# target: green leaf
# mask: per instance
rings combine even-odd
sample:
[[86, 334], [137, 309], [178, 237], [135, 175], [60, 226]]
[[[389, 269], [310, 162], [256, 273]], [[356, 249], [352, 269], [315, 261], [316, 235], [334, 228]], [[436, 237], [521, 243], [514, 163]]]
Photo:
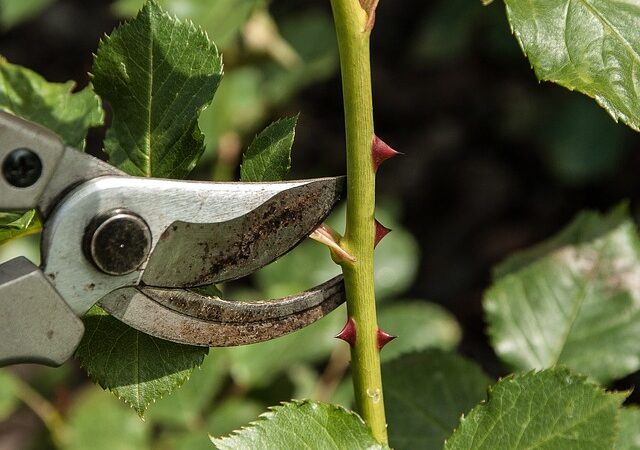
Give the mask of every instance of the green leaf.
[[451, 435], [462, 414], [467, 412], [486, 396], [486, 391], [491, 381], [476, 364], [460, 356], [435, 350], [409, 354], [383, 364], [384, 393], [390, 443], [396, 450], [411, 449], [441, 449], [447, 437]]
[[452, 350], [457, 346], [461, 338], [461, 329], [454, 316], [439, 305], [422, 301], [414, 301], [410, 302], [393, 302], [382, 306], [379, 313], [378, 323], [381, 329], [393, 335], [398, 337], [388, 344], [381, 353], [381, 360], [385, 362], [395, 358], [404, 353], [432, 348], [436, 348], [444, 350]]
[[274, 122], [257, 135], [244, 154], [240, 170], [242, 181], [282, 181], [291, 167], [291, 150], [293, 143], [298, 115]]
[[[502, 359], [518, 370], [539, 369], [561, 364], [604, 383], [624, 376], [640, 369], [640, 347], [636, 344], [640, 339], [640, 294], [637, 281], [640, 276], [640, 243], [635, 225], [628, 217], [622, 218], [619, 208], [606, 217], [582, 215], [555, 238], [522, 258], [519, 262], [532, 261], [527, 265], [498, 279], [485, 294], [484, 305], [493, 347]], [[543, 247], [556, 248], [543, 257], [536, 259]]]
[[477, 406], [464, 418], [444, 447], [448, 450], [474, 450], [478, 449], [497, 450], [512, 450], [537, 448], [559, 450], [571, 449], [610, 450], [614, 443], [618, 421], [618, 409], [627, 394], [617, 392], [609, 393], [594, 384], [588, 383], [584, 377], [573, 375], [565, 368], [524, 374], [503, 379], [490, 389], [488, 401]]
[[22, 0], [18, 1], [14, 0], [0, 0], [0, 27], [3, 30], [7, 30], [26, 21], [40, 12], [56, 0]]
[[102, 125], [103, 121], [103, 113], [100, 100], [89, 86], [77, 92], [73, 92], [76, 87], [75, 82], [71, 81], [64, 83], [50, 83], [38, 74], [26, 68], [11, 64], [5, 59], [0, 56], [0, 109], [47, 127], [60, 136], [66, 144], [80, 149], [84, 147], [84, 143], [88, 129]]
[[31, 210], [24, 213], [4, 213], [0, 212], [0, 245], [8, 241], [18, 237], [25, 236], [39, 232], [43, 228], [35, 210]]
[[[107, 133], [105, 147], [112, 163], [132, 175], [163, 177], [184, 177], [195, 165], [204, 148], [204, 140], [197, 123], [200, 111], [210, 103], [222, 75], [222, 61], [214, 44], [209, 41], [205, 33], [190, 23], [183, 23], [163, 12], [156, 2], [148, 1], [135, 19], [119, 27], [101, 42], [94, 63], [94, 83], [96, 90], [109, 102], [114, 114], [112, 126]], [[177, 344], [152, 337], [131, 328], [112, 318], [98, 308], [94, 308], [84, 321], [87, 331], [78, 351], [80, 361], [92, 378], [130, 405], [142, 416], [149, 403], [164, 396], [186, 381], [194, 368], [202, 363], [209, 349]]]
[[513, 32], [540, 80], [552, 81], [572, 90], [577, 90], [595, 99], [616, 121], [620, 120], [640, 132], [640, 80], [637, 74], [640, 69], [640, 36], [637, 32], [640, 27], [640, 3], [621, 0], [505, 0], [508, 16]]
[[640, 408], [637, 406], [630, 406], [622, 409], [620, 413], [620, 426], [618, 432], [618, 434], [614, 448], [617, 450], [640, 450]]
[[[223, 49], [232, 42], [239, 32], [241, 27], [260, 0], [162, 0], [158, 3], [170, 12], [182, 18], [192, 20], [206, 31], [209, 37]], [[144, 0], [118, 0], [114, 5], [115, 12], [122, 16], [133, 16], [143, 6]]]
[[19, 398], [17, 394], [19, 387], [14, 375], [3, 368], [0, 372], [0, 422], [2, 422], [10, 416], [19, 404]]
[[112, 397], [105, 395], [98, 389], [92, 387], [82, 392], [73, 404], [69, 413], [69, 443], [64, 449], [69, 450], [84, 450], [88, 449], [97, 450], [143, 450], [151, 448], [149, 432], [150, 428], [131, 414], [125, 407]]
[[227, 437], [211, 439], [218, 450], [271, 448], [276, 449], [288, 449], [299, 448], [324, 450], [331, 449], [341, 450], [346, 449], [354, 450], [361, 449], [371, 450], [389, 448], [376, 442], [366, 425], [356, 414], [336, 405], [307, 401], [295, 401], [270, 408], [270, 411], [263, 414], [260, 419]]
[[105, 139], [105, 150], [109, 155], [111, 163], [132, 175], [181, 178], [185, 177], [195, 165], [204, 150], [204, 138], [198, 126], [198, 114], [211, 102], [222, 75], [222, 60], [214, 44], [208, 40], [206, 34], [191, 23], [182, 22], [162, 11], [156, 2], [148, 1], [135, 19], [116, 28], [111, 35], [101, 41], [94, 62], [94, 84], [96, 92], [107, 100], [115, 116]]
[[155, 338], [135, 330], [109, 315], [95, 305], [84, 317], [85, 334], [76, 354], [82, 366], [93, 380], [128, 404], [142, 417], [149, 404], [161, 398], [183, 384], [189, 377], [194, 367], [200, 366], [209, 348], [183, 345]]
[[[47, 127], [59, 135], [66, 144], [78, 148], [82, 148], [89, 128], [103, 124], [103, 113], [100, 100], [89, 87], [74, 93], [75, 83], [71, 81], [64, 83], [50, 83], [36, 73], [24, 67], [11, 64], [0, 56], [0, 109]], [[42, 226], [34, 210], [22, 214], [12, 213], [0, 213], [0, 244], [19, 237], [39, 232]]]

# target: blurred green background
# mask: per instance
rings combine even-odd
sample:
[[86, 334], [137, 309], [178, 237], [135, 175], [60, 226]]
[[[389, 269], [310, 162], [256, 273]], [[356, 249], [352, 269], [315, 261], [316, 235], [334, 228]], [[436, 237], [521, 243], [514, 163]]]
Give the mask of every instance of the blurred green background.
[[[382, 353], [385, 359], [418, 347], [455, 348], [479, 362], [490, 375], [506, 373], [486, 342], [480, 302], [482, 292], [489, 284], [491, 267], [515, 250], [529, 246], [556, 232], [583, 208], [607, 209], [627, 197], [637, 217], [640, 188], [640, 138], [625, 126], [616, 124], [592, 100], [550, 84], [539, 84], [511, 34], [500, 2], [484, 7], [476, 0], [381, 1], [372, 40], [376, 134], [407, 156], [387, 162], [378, 173], [379, 220], [394, 231], [377, 248], [377, 290], [383, 328], [400, 337]], [[203, 366], [184, 387], [151, 407], [145, 422], [110, 394], [91, 384], [73, 360], [57, 370], [23, 365], [0, 372], [0, 450], [31, 448], [106, 449], [211, 449], [206, 434], [221, 435], [256, 418], [266, 407], [287, 399], [308, 397], [351, 405], [347, 346], [332, 339], [345, 320], [342, 309], [298, 334], [258, 345], [232, 349], [213, 349]], [[211, 107], [201, 117], [201, 126], [207, 137], [207, 153], [192, 175], [197, 179], [236, 180], [240, 153], [259, 130], [276, 118], [301, 112], [294, 146], [292, 179], [345, 173], [343, 121], [337, 51], [328, 1], [196, 0], [161, 0], [162, 6], [201, 25], [224, 53], [226, 74]], [[76, 80], [81, 87], [87, 84], [93, 56], [101, 36], [140, 7], [142, 0], [0, 0], [0, 53], [11, 62], [34, 69], [51, 81]], [[238, 299], [284, 295], [310, 287], [338, 272], [322, 245], [310, 241], [250, 279], [225, 286], [228, 294]], [[0, 247], [0, 262], [21, 254], [39, 260], [36, 235]], [[100, 157], [104, 130], [91, 131], [86, 150]], [[627, 388], [640, 382], [638, 374], [620, 382], [617, 388]], [[331, 219], [340, 231], [343, 210]]]

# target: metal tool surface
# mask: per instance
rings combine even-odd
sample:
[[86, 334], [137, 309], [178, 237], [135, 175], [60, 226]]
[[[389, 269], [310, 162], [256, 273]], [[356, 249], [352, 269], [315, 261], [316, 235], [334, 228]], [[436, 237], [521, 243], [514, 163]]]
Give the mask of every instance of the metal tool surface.
[[83, 329], [79, 317], [98, 302], [112, 315], [140, 331], [175, 342], [205, 346], [239, 345], [262, 341], [299, 329], [324, 316], [345, 300], [341, 276], [305, 292], [281, 299], [252, 302], [235, 302], [195, 293], [188, 289], [246, 276], [291, 250], [328, 216], [344, 189], [344, 177], [265, 183], [212, 183], [131, 177], [92, 157], [65, 146], [51, 131], [0, 111], [0, 211], [37, 209], [44, 223], [41, 269], [21, 258], [0, 265], [0, 309], [3, 325], [0, 348], [0, 365], [29, 361], [57, 366], [70, 356], [82, 337]]

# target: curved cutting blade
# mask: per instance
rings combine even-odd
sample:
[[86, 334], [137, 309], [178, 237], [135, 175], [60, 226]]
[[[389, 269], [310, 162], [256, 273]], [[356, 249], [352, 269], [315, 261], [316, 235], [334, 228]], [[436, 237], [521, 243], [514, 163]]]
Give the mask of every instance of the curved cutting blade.
[[110, 314], [139, 331], [164, 339], [180, 343], [200, 346], [223, 347], [250, 344], [272, 339], [300, 329], [323, 317], [344, 302], [345, 296], [342, 276], [338, 276], [321, 285], [302, 293], [276, 300], [248, 302], [236, 302], [201, 295], [190, 291], [153, 288], [123, 288], [109, 294], [100, 301], [100, 305]]
[[317, 179], [298, 186], [283, 190], [259, 206], [240, 216], [223, 222], [211, 223], [191, 223], [187, 221], [174, 221], [161, 235], [150, 257], [142, 278], [143, 284], [159, 287], [178, 287], [201, 286], [236, 279], [247, 275], [268, 264], [292, 249], [307, 236], [325, 219], [339, 199], [344, 187], [344, 177]]

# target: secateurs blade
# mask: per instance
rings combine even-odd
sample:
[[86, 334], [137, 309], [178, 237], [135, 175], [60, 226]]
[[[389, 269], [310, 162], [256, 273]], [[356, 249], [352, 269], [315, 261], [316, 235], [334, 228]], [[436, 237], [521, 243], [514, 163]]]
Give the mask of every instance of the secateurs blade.
[[197, 293], [189, 289], [236, 279], [256, 271], [291, 250], [317, 227], [334, 208], [344, 189], [344, 177], [265, 183], [215, 183], [132, 177], [99, 160], [64, 145], [52, 131], [0, 111], [0, 211], [37, 209], [44, 224], [41, 247], [42, 261], [40, 268], [21, 257], [0, 265], [0, 312], [4, 326], [0, 343], [0, 366], [20, 362], [35, 362], [57, 366], [70, 357], [85, 332], [80, 318], [96, 303], [123, 322], [150, 335], [180, 343], [204, 346], [232, 346], [264, 341], [304, 327], [327, 314], [345, 300], [341, 276], [302, 293], [280, 299], [240, 303]]

